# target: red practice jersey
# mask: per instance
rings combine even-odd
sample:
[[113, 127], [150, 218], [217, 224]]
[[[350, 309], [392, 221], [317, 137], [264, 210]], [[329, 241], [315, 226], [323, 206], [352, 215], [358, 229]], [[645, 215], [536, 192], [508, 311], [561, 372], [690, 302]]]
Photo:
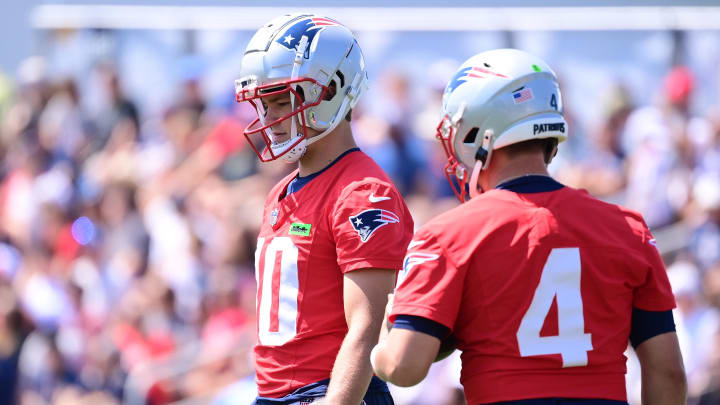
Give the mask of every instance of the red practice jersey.
[[424, 317], [450, 328], [462, 353], [461, 381], [470, 405], [535, 398], [596, 398], [626, 401], [626, 359], [623, 354], [628, 345], [633, 307], [648, 311], [665, 311], [674, 308], [675, 304], [664, 266], [651, 236], [640, 214], [595, 199], [583, 191], [564, 187], [554, 191], [522, 194], [500, 189], [491, 190], [434, 219], [418, 230], [411, 242], [395, 295], [391, 320], [400, 314]]
[[343, 274], [354, 270], [370, 268], [401, 269], [406, 248], [412, 236], [413, 221], [402, 198], [389, 179], [373, 160], [362, 152], [356, 150], [347, 153], [297, 191], [283, 198], [288, 185], [298, 172], [293, 173], [276, 185], [269, 195], [265, 205], [255, 258], [257, 294], [258, 343], [255, 348], [256, 376], [260, 397], [281, 397], [305, 385], [329, 378], [337, 354], [348, 329], [343, 306]]

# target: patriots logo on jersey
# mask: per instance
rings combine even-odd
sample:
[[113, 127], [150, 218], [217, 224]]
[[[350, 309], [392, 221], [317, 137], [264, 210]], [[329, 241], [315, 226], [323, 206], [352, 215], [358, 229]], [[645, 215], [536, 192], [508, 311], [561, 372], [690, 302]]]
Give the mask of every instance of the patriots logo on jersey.
[[390, 223], [396, 223], [400, 222], [398, 216], [394, 213], [390, 211], [381, 209], [370, 209], [353, 216], [350, 216], [349, 220], [353, 227], [358, 233], [363, 243], [367, 241], [377, 229]]
[[488, 69], [481, 67], [475, 67], [469, 66], [459, 70], [451, 80], [447, 87], [445, 91], [446, 93], [450, 93], [456, 89], [459, 86], [464, 83], [470, 78], [485, 78], [489, 76], [494, 76], [503, 78], [510, 79], [510, 77], [506, 75], [500, 73], [494, 72]]
[[309, 58], [310, 46], [315, 36], [323, 27], [328, 26], [341, 25], [338, 23], [328, 18], [316, 17], [306, 19], [302, 19], [289, 27], [283, 34], [279, 35], [276, 42], [285, 47], [292, 50], [297, 50], [302, 36], [306, 36], [308, 45], [303, 56], [307, 59]]

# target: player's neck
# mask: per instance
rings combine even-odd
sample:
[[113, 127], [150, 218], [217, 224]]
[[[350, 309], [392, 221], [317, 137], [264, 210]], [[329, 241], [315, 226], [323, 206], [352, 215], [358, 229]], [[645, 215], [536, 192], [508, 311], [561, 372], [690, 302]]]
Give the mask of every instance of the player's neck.
[[343, 153], [350, 149], [357, 147], [353, 137], [350, 125], [347, 121], [343, 121], [338, 127], [328, 134], [322, 139], [309, 146], [305, 154], [298, 162], [300, 176], [306, 176], [317, 172], [325, 168]]
[[515, 156], [511, 159], [504, 156], [493, 156], [493, 159], [498, 158], [498, 160], [492, 160], [484, 178], [481, 178], [481, 186], [486, 190], [492, 189], [503, 183], [513, 179], [529, 175], [540, 175], [549, 176], [547, 167], [543, 160], [542, 155], [534, 154]]

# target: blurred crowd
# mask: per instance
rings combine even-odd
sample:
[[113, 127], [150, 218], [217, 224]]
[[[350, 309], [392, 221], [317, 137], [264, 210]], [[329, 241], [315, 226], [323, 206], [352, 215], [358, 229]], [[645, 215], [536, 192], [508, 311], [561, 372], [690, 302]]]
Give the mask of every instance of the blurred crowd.
[[[241, 133], [255, 113], [250, 106], [235, 104], [231, 92], [220, 104], [206, 99], [201, 78], [187, 78], [160, 116], [146, 113], [124, 90], [123, 77], [110, 61], [96, 63], [86, 83], [48, 74], [43, 58], [32, 57], [12, 76], [0, 76], [0, 403], [30, 405], [53, 404], [167, 404], [187, 399], [218, 405], [247, 404], [254, 397], [251, 352], [255, 339], [255, 303], [254, 252], [264, 199], [271, 186], [294, 168], [282, 162], [260, 165]], [[598, 122], [587, 126], [574, 120], [572, 100], [565, 100], [571, 136], [550, 169], [562, 182], [641, 211], [658, 238], [678, 302], [676, 317], [693, 403], [720, 404], [720, 111], [716, 105], [693, 108], [693, 91], [698, 85], [690, 67], [674, 66], [656, 89], [658, 98], [638, 103], [619, 81], [598, 97]], [[406, 198], [417, 225], [457, 204], [442, 174], [446, 156], [434, 138], [444, 84], [457, 65], [429, 69], [438, 79], [420, 90], [407, 75], [389, 70], [374, 81], [382, 96], [360, 104], [353, 113], [352, 123], [358, 144], [388, 172]], [[407, 390], [395, 390], [398, 404], [461, 404], [463, 399], [456, 380], [457, 356], [435, 367], [429, 383]], [[90, 82], [101, 103], [89, 112], [82, 102]], [[631, 401], [637, 401], [639, 376], [631, 371], [629, 382]]]

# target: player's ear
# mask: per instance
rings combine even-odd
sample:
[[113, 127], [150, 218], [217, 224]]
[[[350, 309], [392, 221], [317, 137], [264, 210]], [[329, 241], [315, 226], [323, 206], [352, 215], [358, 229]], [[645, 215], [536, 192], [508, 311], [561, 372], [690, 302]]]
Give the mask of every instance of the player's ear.
[[327, 89], [327, 91], [322, 99], [326, 101], [332, 100], [337, 93], [337, 85], [334, 79], [328, 84]]
[[558, 149], [558, 140], [555, 138], [549, 138], [546, 143], [544, 153], [544, 160], [547, 166], [549, 165], [554, 157], [557, 155]]

